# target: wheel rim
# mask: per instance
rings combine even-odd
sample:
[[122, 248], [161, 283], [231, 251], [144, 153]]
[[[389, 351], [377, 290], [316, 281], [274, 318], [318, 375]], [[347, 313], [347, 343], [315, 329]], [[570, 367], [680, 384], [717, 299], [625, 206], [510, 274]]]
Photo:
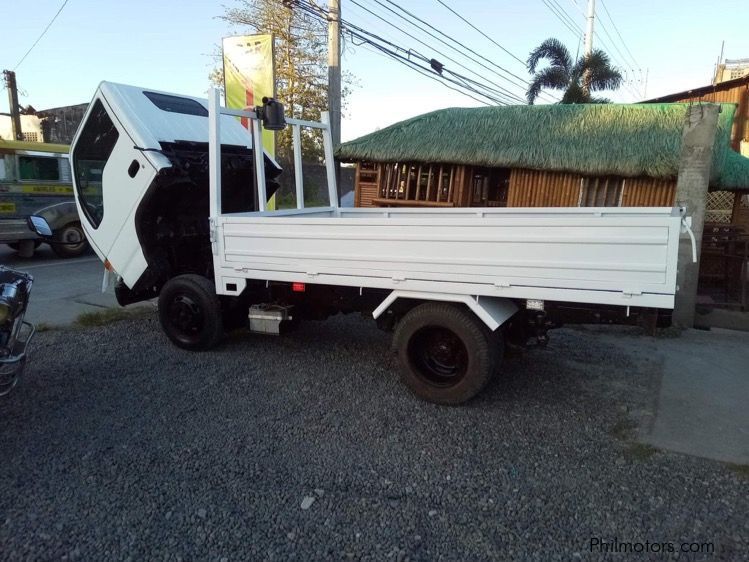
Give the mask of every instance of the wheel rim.
[[168, 313], [167, 318], [174, 331], [175, 335], [182, 341], [189, 343], [199, 338], [204, 325], [204, 316], [198, 304], [188, 295], [180, 293], [173, 297], [168, 307]]
[[411, 338], [408, 345], [408, 355], [415, 372], [419, 377], [430, 385], [443, 388], [455, 386], [463, 379], [467, 371], [468, 363], [468, 353], [464, 343], [453, 331], [441, 326], [428, 326], [418, 330]]
[[62, 232], [60, 238], [61, 242], [65, 244], [66, 249], [70, 251], [77, 251], [85, 244], [85, 238], [82, 231], [79, 228], [71, 226], [72, 227], [66, 227]]

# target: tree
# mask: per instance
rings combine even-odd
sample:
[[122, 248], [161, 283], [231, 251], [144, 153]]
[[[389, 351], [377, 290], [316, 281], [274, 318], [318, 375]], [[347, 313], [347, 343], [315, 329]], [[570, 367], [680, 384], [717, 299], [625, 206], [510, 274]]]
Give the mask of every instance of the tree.
[[[328, 106], [327, 65], [327, 24], [324, 18], [287, 7], [282, 0], [240, 0], [238, 7], [226, 9], [223, 19], [239, 29], [237, 34], [268, 33], [275, 37], [276, 90], [278, 100], [285, 105], [286, 116], [306, 120], [319, 120], [321, 111], [326, 111]], [[305, 161], [322, 158], [322, 139], [321, 134], [302, 128], [302, 143]], [[291, 127], [277, 133], [278, 159], [291, 160]], [[351, 90], [353, 77], [345, 72], [343, 78], [342, 101], [343, 107]], [[216, 68], [209, 78], [215, 83], [223, 84], [223, 68]]]
[[[583, 103], [610, 103], [609, 99], [591, 96], [591, 92], [619, 89], [623, 78], [619, 71], [613, 67], [607, 54], [601, 50], [594, 50], [590, 55], [581, 57], [574, 63], [568, 49], [557, 39], [551, 38], [546, 40], [530, 53], [527, 62], [528, 71], [533, 75], [526, 94], [529, 104], [533, 104], [543, 88], [563, 90], [562, 104]], [[539, 63], [545, 59], [549, 61], [549, 65], [537, 71]]]

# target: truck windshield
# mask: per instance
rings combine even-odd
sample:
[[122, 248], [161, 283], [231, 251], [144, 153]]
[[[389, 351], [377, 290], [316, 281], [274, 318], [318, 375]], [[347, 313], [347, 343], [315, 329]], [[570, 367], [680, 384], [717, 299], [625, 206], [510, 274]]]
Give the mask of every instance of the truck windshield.
[[100, 100], [96, 100], [73, 151], [73, 164], [76, 178], [77, 192], [80, 204], [92, 226], [97, 229], [103, 218], [104, 209], [103, 205], [102, 182], [103, 171], [107, 161], [113, 150], [119, 136], [118, 132]]

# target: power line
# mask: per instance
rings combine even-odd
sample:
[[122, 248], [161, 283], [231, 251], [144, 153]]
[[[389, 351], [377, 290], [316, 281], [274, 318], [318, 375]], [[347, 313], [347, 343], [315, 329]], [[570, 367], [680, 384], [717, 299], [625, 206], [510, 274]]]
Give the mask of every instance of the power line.
[[607, 8], [605, 3], [601, 0], [601, 4], [607, 16], [620, 40], [626, 51], [629, 55], [632, 61], [640, 71], [642, 67], [638, 62], [630, 50], [627, 44], [624, 40], [610, 13]]
[[368, 43], [362, 45], [369, 50], [387, 56], [396, 61], [406, 65], [406, 67], [411, 68], [420, 74], [424, 76], [440, 83], [449, 89], [471, 98], [478, 102], [488, 106], [491, 104], [459, 89], [449, 85], [432, 74], [421, 69], [406, 63], [405, 64], [401, 57], [392, 54], [375, 47]]
[[[353, 4], [358, 6], [365, 11], [374, 16], [408, 37], [416, 41], [426, 47], [443, 56], [447, 60], [451, 61], [477, 76], [482, 77], [480, 74], [470, 69], [463, 64], [441, 51], [428, 44], [411, 34], [364, 6], [360, 4], [355, 0], [351, 0]], [[482, 84], [482, 86], [489, 89], [506, 98], [507, 99], [512, 100], [514, 95], [509, 91], [494, 83], [490, 83], [497, 88], [493, 88], [486, 84]], [[424, 57], [426, 61], [431, 60]], [[504, 90], [504, 92], [500, 92], [499, 89]]]
[[[513, 82], [485, 65], [477, 61], [433, 34], [423, 29], [390, 8], [384, 5], [378, 0], [374, 0], [375, 2], [424, 33], [436, 39], [462, 56], [468, 59], [472, 62], [493, 73], [503, 79], [517, 86], [519, 84]], [[360, 7], [381, 20], [430, 49], [472, 73], [484, 79], [484, 77], [444, 53], [415, 37], [401, 28], [360, 4], [355, 0], [351, 0], [352, 3]], [[493, 82], [491, 83], [504, 92], [506, 96], [515, 101], [524, 103], [524, 100], [509, 90]], [[422, 22], [424, 21], [404, 9], [399, 7], [405, 13]], [[439, 32], [436, 28], [425, 22], [423, 23]], [[510, 74], [506, 69], [501, 69]], [[393, 2], [388, 2], [396, 6]], [[457, 43], [454, 39], [449, 38]], [[464, 48], [469, 49], [461, 44]]]
[[[407, 56], [403, 56], [395, 50], [389, 49], [363, 37], [353, 30], [347, 27], [347, 30], [352, 37], [357, 36], [362, 42], [363, 46], [368, 47], [397, 61], [425, 76], [441, 83], [450, 89], [463, 94], [477, 101], [486, 105], [492, 105], [485, 101], [445, 83], [448, 82], [456, 85], [485, 98], [496, 104], [505, 105], [507, 104], [463, 82], [457, 81], [444, 76], [430, 72], [431, 68], [421, 67], [414, 61]], [[397, 48], [411, 54], [416, 54], [412, 51], [406, 51], [401, 47]]]
[[558, 11], [555, 7], [546, 0], [541, 0], [546, 6], [557, 18], [576, 38], [582, 37], [582, 30], [578, 27], [570, 24]]
[[[488, 40], [521, 64], [526, 68], [527, 63], [518, 57], [477, 27], [467, 19], [448, 5], [442, 0], [437, 0], [437, 2]], [[542, 92], [539, 97], [543, 96], [546, 97], [547, 101], [555, 102], [559, 101], [559, 98], [555, 98], [553, 95]], [[526, 89], [529, 83], [529, 82], [512, 74], [525, 83]], [[484, 57], [476, 52], [478, 56]]]
[[19, 61], [14, 68], [14, 72], [16, 70], [44, 36], [60, 14], [67, 4], [69, 0], [64, 0], [61, 6], [36, 40], [27, 51]]
[[[412, 21], [408, 20], [402, 15], [386, 6], [379, 0], [372, 0], [416, 28], [422, 32], [434, 38], [471, 61], [488, 70], [502, 79], [516, 86], [522, 88], [524, 92], [528, 86], [528, 81], [490, 59], [449, 35], [434, 26], [391, 0], [384, 0], [406, 14], [411, 18], [421, 23], [465, 50], [485, 61], [516, 80], [513, 80], [496, 72], [485, 65], [477, 61], [456, 47], [448, 43], [443, 39], [424, 29]], [[516, 57], [514, 57], [518, 60], [525, 66], [525, 63]], [[525, 104], [525, 99], [520, 101]], [[507, 52], [501, 45], [497, 44]], [[551, 101], [557, 101], [552, 98]]]
[[575, 29], [580, 30], [577, 22], [557, 0], [549, 0], [555, 7], [561, 16]]
[[[634, 71], [630, 66], [620, 60], [613, 51], [603, 40], [597, 32], [594, 32], [595, 37], [600, 41], [609, 53], [611, 57], [621, 68], [625, 73], [625, 78], [628, 69]], [[635, 99], [641, 96], [637, 93], [629, 80], [623, 80], [624, 86]]]
[[[542, 0], [547, 7], [567, 28], [575, 33], [582, 35], [582, 31], [577, 25], [572, 17], [556, 0]], [[599, 17], [600, 26], [604, 32], [611, 40], [613, 48], [605, 44], [597, 31], [594, 31], [594, 35], [604, 46], [618, 66], [625, 70], [625, 75], [627, 69], [635, 71], [624, 59], [624, 63], [613, 50], [616, 50], [625, 60], [626, 58], [621, 53], [602, 22]], [[627, 92], [636, 98], [640, 96], [634, 89], [630, 81], [624, 80], [623, 83]], [[580, 9], [578, 5], [573, 2], [574, 5]]]
[[[463, 64], [441, 51], [428, 44], [372, 11], [355, 0], [351, 0], [351, 2], [407, 36], [428, 48], [441, 55], [447, 60], [451, 61], [480, 78], [484, 78], [481, 74], [467, 67]], [[521, 98], [505, 88], [493, 82], [490, 82], [491, 86], [484, 84], [482, 86], [492, 89], [497, 93], [505, 98], [515, 102], [524, 102]], [[479, 63], [478, 64], [491, 71], [492, 70]]]
[[520, 63], [525, 67], [526, 63], [493, 39], [469, 21], [459, 13], [452, 8], [446, 4], [441, 0], [436, 1], [443, 6], [460, 19], [488, 40]]
[[[438, 81], [446, 87], [469, 97], [480, 103], [487, 105], [503, 103], [492, 96], [459, 80], [472, 80], [455, 73], [451, 73], [458, 79], [429, 71], [434, 69], [431, 65], [432, 60], [412, 50], [401, 47], [380, 37], [375, 34], [342, 19], [341, 22], [342, 26], [352, 38], [352, 42], [356, 45], [365, 45], [377, 50], [381, 54], [387, 56], [427, 77]], [[296, 0], [289, 2], [309, 14], [327, 21], [327, 15], [321, 8], [308, 1]], [[414, 56], [429, 66], [421, 66], [410, 57]], [[465, 92], [470, 92], [487, 99], [490, 103]], [[354, 38], [359, 39], [359, 44], [355, 43]], [[454, 85], [459, 88], [451, 87], [446, 82]]]

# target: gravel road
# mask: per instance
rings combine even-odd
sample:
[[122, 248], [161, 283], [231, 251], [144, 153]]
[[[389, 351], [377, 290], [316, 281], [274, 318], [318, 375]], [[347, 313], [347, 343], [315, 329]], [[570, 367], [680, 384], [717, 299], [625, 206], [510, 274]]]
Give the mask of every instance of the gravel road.
[[[627, 330], [560, 330], [553, 333], [549, 347], [506, 360], [504, 376], [468, 407], [438, 407], [415, 399], [398, 382], [387, 336], [361, 317], [343, 317], [302, 325], [296, 333], [278, 338], [235, 334], [217, 351], [194, 355], [171, 346], [160, 331], [154, 315], [95, 328], [38, 333], [25, 380], [0, 408], [0, 560], [426, 560], [600, 560], [605, 555], [590, 551], [591, 539], [625, 542], [715, 543], [715, 553], [705, 557], [680, 554], [679, 560], [746, 560], [749, 555], [749, 481], [746, 472], [712, 461], [654, 450], [629, 442], [636, 425], [648, 423], [658, 382], [658, 363], [632, 351], [632, 341], [657, 346], [657, 341]], [[624, 553], [606, 559], [629, 559]]]

